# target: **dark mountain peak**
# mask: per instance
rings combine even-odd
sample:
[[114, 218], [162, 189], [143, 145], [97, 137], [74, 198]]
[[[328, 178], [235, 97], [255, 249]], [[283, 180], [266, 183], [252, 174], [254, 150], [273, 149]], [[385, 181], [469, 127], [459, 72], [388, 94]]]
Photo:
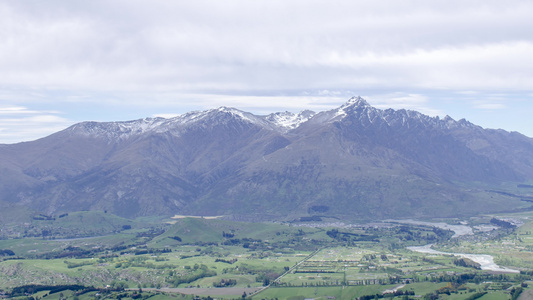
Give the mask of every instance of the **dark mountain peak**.
[[433, 118], [438, 122], [440, 128], [449, 130], [462, 128], [475, 130], [482, 129], [481, 127], [474, 124], [470, 122], [463, 118], [459, 120], [456, 120], [451, 117], [447, 115], [444, 118], [440, 119], [437, 117]]
[[464, 119], [457, 121], [447, 115], [443, 119], [437, 116], [433, 117], [413, 110], [405, 109], [379, 109], [372, 106], [362, 97], [358, 96], [350, 99], [344, 104], [338, 108], [325, 112], [319, 114], [313, 118], [313, 123], [328, 123], [340, 121], [345, 122], [351, 126], [361, 126], [366, 128], [377, 127], [385, 127], [398, 129], [411, 130], [415, 128], [421, 129], [448, 130], [454, 130], [462, 128], [469, 129], [483, 129], [475, 125]]
[[359, 96], [357, 96], [349, 99], [346, 103], [335, 109], [321, 112], [313, 116], [308, 122], [310, 126], [321, 126], [320, 124], [332, 123], [344, 120], [350, 122], [354, 121], [356, 123], [365, 120], [364, 122], [369, 121], [369, 119], [371, 124], [376, 118], [383, 118], [384, 111], [371, 106], [366, 100]]
[[366, 100], [359, 96], [355, 96], [351, 98], [345, 103], [345, 104], [341, 106], [341, 110], [342, 109], [350, 107], [359, 108], [364, 108], [371, 107], [371, 106]]
[[457, 123], [462, 125], [463, 126], [473, 127], [477, 127], [477, 126], [467, 120], [463, 118], [459, 120], [458, 119]]
[[314, 122], [323, 123], [329, 123], [337, 121], [351, 119], [370, 118], [374, 118], [380, 115], [384, 112], [383, 111], [373, 107], [369, 104], [366, 100], [359, 96], [355, 97], [351, 97], [348, 101], [338, 108], [318, 114], [313, 118]]
[[304, 117], [309, 118], [315, 115], [316, 113], [316, 112], [309, 110], [305, 110], [301, 112], [300, 111], [300, 115], [302, 115]]
[[337, 109], [337, 114], [357, 115], [362, 114], [381, 114], [382, 110], [375, 108], [369, 104], [366, 100], [359, 96], [350, 98], [347, 102]]

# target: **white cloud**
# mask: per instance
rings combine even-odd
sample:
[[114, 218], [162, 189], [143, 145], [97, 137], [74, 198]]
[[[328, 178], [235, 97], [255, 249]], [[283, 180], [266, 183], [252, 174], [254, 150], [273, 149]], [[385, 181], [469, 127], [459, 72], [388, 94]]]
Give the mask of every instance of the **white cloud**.
[[25, 107], [17, 106], [0, 106], [0, 143], [11, 143], [34, 140], [61, 130], [72, 124], [72, 122], [62, 117], [55, 115], [59, 112], [49, 111], [42, 111], [30, 110]]
[[159, 117], [162, 118], [173, 118], [179, 116], [180, 114], [164, 113], [160, 113], [162, 114], [156, 114], [152, 116], [155, 118]]
[[398, 109], [405, 109], [418, 111], [425, 114], [432, 116], [442, 116], [445, 114], [440, 110], [432, 108], [428, 100], [427, 96], [419, 94], [391, 93], [393, 94], [386, 94], [369, 96], [372, 105], [378, 108], [385, 109], [389, 108]]
[[28, 108], [20, 106], [0, 106], [0, 116], [3, 115], [12, 115], [41, 114], [45, 113], [50, 114], [57, 114], [60, 112], [56, 111], [45, 111], [29, 110]]
[[325, 89], [365, 86], [400, 86], [462, 88], [472, 86], [479, 88], [497, 85], [503, 88], [532, 88], [531, 72], [526, 71], [517, 76], [517, 70], [527, 70], [533, 63], [524, 59], [532, 50], [531, 36], [533, 25], [528, 13], [533, 6], [521, 0], [503, 5], [493, 2], [465, 1], [407, 2], [386, 1], [381, 4], [355, 3], [344, 1], [322, 2], [238, 1], [230, 3], [214, 1], [197, 1], [193, 3], [141, 2], [118, 2], [95, 1], [90, 4], [70, 4], [52, 1], [50, 5], [33, 9], [21, 3], [9, 2], [2, 4], [0, 43], [0, 65], [4, 71], [0, 76], [2, 83], [15, 86], [26, 85], [63, 88], [91, 88], [103, 90], [175, 90], [320, 88]]
[[28, 111], [27, 108], [18, 106], [9, 106], [5, 107], [0, 107], [0, 115], [11, 114], [19, 114], [22, 112], [28, 113], [32, 113], [32, 111]]
[[[101, 0], [78, 2], [52, 0], [44, 2], [6, 0], [0, 3], [0, 100], [35, 112], [51, 111], [44, 115], [57, 115], [54, 111], [64, 111], [62, 104], [80, 103], [89, 106], [111, 107], [130, 106], [145, 111], [147, 107], [160, 107], [163, 114], [172, 109], [182, 114], [190, 108], [201, 109], [225, 105], [265, 113], [279, 110], [330, 109], [353, 95], [364, 94], [375, 105], [419, 110], [430, 115], [447, 113], [428, 98], [431, 93], [447, 93], [474, 102], [474, 96], [500, 91], [506, 94], [517, 90], [529, 95], [533, 89], [533, 17], [533, 2], [520, 0], [500, 1], [473, 0], [401, 1], [285, 1], [279, 0], [237, 1], [153, 1]], [[497, 108], [502, 102], [487, 99], [488, 107]], [[11, 124], [9, 130], [20, 125]]]

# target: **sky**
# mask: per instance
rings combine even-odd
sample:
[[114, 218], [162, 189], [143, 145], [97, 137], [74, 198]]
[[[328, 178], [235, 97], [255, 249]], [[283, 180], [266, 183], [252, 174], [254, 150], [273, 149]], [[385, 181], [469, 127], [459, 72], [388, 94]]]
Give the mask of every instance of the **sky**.
[[449, 116], [457, 120], [464, 118], [481, 127], [517, 131], [533, 138], [533, 1], [450, 0], [418, 1], [377, 0], [368, 1], [260, 0], [248, 1], [101, 0], [79, 1], [1, 0], [0, 5], [0, 144], [37, 140], [81, 121], [121, 121], [160, 116], [171, 117], [191, 111], [227, 106], [258, 114], [286, 111], [296, 112], [307, 109], [319, 112], [338, 107], [353, 96], [361, 96], [376, 108], [413, 109], [432, 116]]

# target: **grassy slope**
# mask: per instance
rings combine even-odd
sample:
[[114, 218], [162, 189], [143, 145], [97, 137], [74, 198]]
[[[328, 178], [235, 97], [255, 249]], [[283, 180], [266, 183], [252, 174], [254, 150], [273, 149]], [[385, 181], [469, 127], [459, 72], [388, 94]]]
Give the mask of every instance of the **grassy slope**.
[[134, 221], [129, 219], [122, 218], [115, 215], [97, 211], [81, 211], [71, 213], [61, 218], [56, 217], [56, 219], [52, 221], [44, 220], [35, 220], [34, 223], [43, 226], [49, 226], [53, 228], [63, 228], [74, 229], [87, 232], [107, 232], [120, 231], [124, 225], [134, 226]]
[[299, 229], [303, 230], [309, 238], [327, 238], [322, 229], [301, 228], [289, 227], [285, 225], [270, 223], [249, 223], [235, 222], [223, 220], [211, 220], [195, 218], [180, 219], [174, 224], [163, 234], [155, 238], [150, 245], [166, 244], [177, 244], [177, 242], [172, 242], [170, 238], [177, 236], [181, 238], [183, 243], [208, 242], [217, 242], [219, 243], [224, 241], [223, 232], [233, 234], [233, 239], [242, 239], [244, 238], [273, 241], [279, 240], [285, 238], [289, 235], [297, 233]]

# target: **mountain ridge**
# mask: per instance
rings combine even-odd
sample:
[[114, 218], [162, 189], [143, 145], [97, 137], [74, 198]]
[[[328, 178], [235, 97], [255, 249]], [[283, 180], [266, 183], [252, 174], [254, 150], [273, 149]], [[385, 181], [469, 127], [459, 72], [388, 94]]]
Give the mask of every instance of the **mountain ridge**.
[[[431, 117], [412, 110], [407, 110], [403, 109], [395, 110], [390, 108], [383, 110], [375, 108], [360, 96], [351, 98], [338, 108], [318, 113], [307, 110], [297, 113], [292, 113], [287, 111], [272, 113], [268, 115], [256, 115], [233, 108], [222, 106], [214, 109], [210, 109], [202, 111], [194, 111], [170, 118], [157, 117], [153, 118], [149, 117], [135, 120], [106, 122], [87, 121], [75, 124], [65, 130], [73, 132], [78, 130], [88, 134], [98, 135], [114, 133], [118, 135], [113, 137], [122, 135], [126, 136], [154, 131], [159, 132], [167, 131], [171, 127], [187, 124], [201, 120], [217, 113], [223, 113], [232, 114], [244, 120], [252, 123], [259, 124], [265, 128], [269, 128], [283, 132], [289, 131], [297, 128], [302, 124], [319, 114], [330, 113], [335, 113], [325, 122], [333, 122], [347, 116], [348, 113], [360, 110], [368, 111], [372, 114], [372, 118], [381, 118], [390, 126], [397, 126], [398, 121], [394, 114], [403, 114], [400, 124], [405, 125], [406, 120], [415, 117], [425, 121], [427, 125], [433, 125], [438, 126], [442, 129], [448, 129], [460, 127], [480, 127], [469, 122], [464, 119], [456, 120], [448, 116], [441, 119], [439, 116]], [[367, 121], [372, 122], [370, 114]], [[396, 121], [396, 124], [390, 123]]]
[[48, 213], [67, 212], [77, 210], [106, 210], [125, 217], [167, 214], [224, 215], [236, 219], [288, 219], [314, 214], [316, 207], [327, 207], [330, 215], [358, 218], [374, 218], [436, 216], [448, 216], [492, 212], [525, 205], [517, 198], [489, 192], [495, 186], [533, 181], [533, 140], [520, 134], [482, 128], [465, 120], [456, 121], [449, 117], [431, 117], [412, 110], [376, 109], [360, 97], [353, 97], [338, 108], [322, 112], [278, 113], [262, 116], [227, 107], [191, 112], [172, 118], [147, 118], [123, 122], [82, 122], [37, 141], [0, 146], [1, 170], [0, 201], [27, 207]]

